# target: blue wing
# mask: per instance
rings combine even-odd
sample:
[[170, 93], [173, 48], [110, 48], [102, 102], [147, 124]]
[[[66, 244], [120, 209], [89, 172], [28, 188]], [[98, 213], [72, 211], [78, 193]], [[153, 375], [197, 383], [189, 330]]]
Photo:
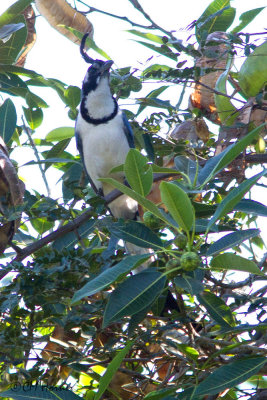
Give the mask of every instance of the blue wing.
[[125, 114], [123, 112], [122, 115], [124, 128], [124, 132], [127, 138], [128, 143], [130, 148], [135, 148], [134, 141], [134, 135], [130, 124]]
[[78, 131], [76, 130], [75, 129], [76, 146], [80, 154], [80, 155], [83, 165], [85, 171], [89, 181], [91, 185], [91, 186], [96, 193], [99, 194], [99, 190], [98, 190], [90, 177], [86, 168], [84, 160], [83, 147], [81, 138]]

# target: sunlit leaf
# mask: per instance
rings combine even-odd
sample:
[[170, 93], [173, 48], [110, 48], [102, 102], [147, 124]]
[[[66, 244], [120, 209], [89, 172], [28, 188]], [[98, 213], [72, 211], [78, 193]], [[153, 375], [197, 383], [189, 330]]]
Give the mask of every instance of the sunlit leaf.
[[245, 94], [249, 97], [256, 96], [263, 87], [267, 80], [267, 71], [265, 67], [267, 60], [267, 41], [256, 48], [247, 58], [242, 65], [240, 70], [238, 74], [238, 83]]
[[43, 118], [43, 113], [41, 108], [35, 108], [35, 109], [23, 107], [24, 114], [29, 125], [32, 130], [36, 129], [37, 128], [42, 124]]
[[148, 164], [148, 159], [144, 156], [136, 149], [130, 149], [127, 155], [124, 166], [124, 170], [127, 181], [134, 190], [143, 196], [148, 195], [151, 189], [153, 181], [153, 173], [152, 168], [150, 164]]
[[234, 28], [231, 32], [232, 33], [236, 33], [242, 31], [248, 24], [254, 20], [254, 18], [266, 7], [259, 7], [261, 8], [252, 9], [245, 12], [241, 14], [239, 18], [240, 22], [239, 25]]
[[189, 232], [192, 227], [194, 219], [194, 211], [190, 200], [186, 193], [182, 189], [176, 185], [172, 183], [162, 181], [160, 185], [160, 189], [162, 201], [163, 201], [174, 220], [178, 223], [179, 226], [187, 232]]
[[236, 270], [250, 273], [258, 275], [262, 275], [262, 274], [257, 265], [252, 261], [248, 259], [232, 253], [224, 253], [218, 255], [211, 260], [210, 264], [212, 269], [227, 270]]
[[73, 127], [59, 127], [61, 128], [56, 128], [49, 132], [46, 136], [46, 140], [51, 142], [63, 140], [68, 139], [74, 137], [74, 135], [75, 131]]
[[260, 234], [260, 230], [258, 229], [248, 229], [246, 230], [242, 230], [228, 234], [215, 242], [211, 245], [210, 245], [206, 254], [208, 256], [210, 256], [228, 249], [240, 244], [247, 240]]
[[[25, 43], [27, 35], [27, 30], [25, 22], [25, 18], [21, 15], [16, 17], [11, 21], [14, 23], [23, 24], [24, 26], [20, 29], [13, 33], [9, 39], [4, 43], [5, 42], [0, 41], [0, 59], [2, 64], [13, 64], [16, 60], [19, 55], [20, 52]], [[1, 18], [0, 16], [0, 20], [1, 22]]]
[[196, 22], [196, 36], [198, 40], [203, 39], [203, 34], [206, 36], [211, 33], [217, 31], [221, 31], [225, 32], [230, 26], [234, 20], [235, 16], [235, 8], [230, 7], [230, 0], [213, 0], [198, 19]]
[[[237, 110], [231, 102], [229, 97], [223, 95], [227, 95], [227, 84], [229, 73], [232, 63], [232, 58], [230, 58], [227, 64], [226, 69], [219, 77], [217, 81], [214, 89], [218, 92], [214, 94], [215, 103], [218, 115], [222, 123], [227, 126], [231, 126], [234, 122], [239, 114], [238, 114]], [[221, 94], [218, 93], [223, 93]]]
[[0, 17], [0, 27], [1, 27], [10, 23], [13, 23], [15, 17], [20, 15], [26, 7], [28, 7], [32, 2], [32, 0], [17, 0], [16, 2], [7, 9], [6, 10]]
[[[165, 223], [170, 224], [170, 221], [161, 212], [159, 208], [152, 202], [139, 194], [128, 187], [122, 184], [116, 180], [111, 178], [102, 178], [98, 180], [108, 183], [112, 186], [135, 200], [147, 210], [150, 211], [156, 216], [165, 222]], [[174, 225], [175, 229], [178, 226]]]

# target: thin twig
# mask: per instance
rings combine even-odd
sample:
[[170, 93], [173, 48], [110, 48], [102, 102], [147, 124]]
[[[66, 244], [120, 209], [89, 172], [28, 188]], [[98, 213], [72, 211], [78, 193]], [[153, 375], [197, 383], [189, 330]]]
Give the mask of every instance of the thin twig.
[[30, 130], [26, 125], [23, 117], [22, 116], [23, 128], [24, 130], [27, 135], [31, 146], [34, 152], [36, 158], [38, 162], [38, 166], [42, 176], [47, 192], [47, 195], [50, 196], [50, 190], [46, 177], [44, 169], [42, 168], [41, 161], [39, 154], [37, 150], [34, 142], [31, 136], [31, 134]]

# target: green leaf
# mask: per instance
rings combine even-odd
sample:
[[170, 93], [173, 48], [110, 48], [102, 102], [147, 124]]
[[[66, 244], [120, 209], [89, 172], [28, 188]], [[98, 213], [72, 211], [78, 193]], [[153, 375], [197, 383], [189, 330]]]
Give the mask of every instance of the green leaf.
[[35, 218], [31, 220], [31, 223], [35, 230], [41, 235], [54, 227], [54, 222], [49, 221], [45, 218]]
[[148, 106], [165, 109], [174, 109], [174, 108], [169, 101], [170, 100], [162, 100], [155, 97], [145, 97], [143, 98], [137, 98], [136, 101], [139, 105], [140, 103], [142, 108], [143, 109]]
[[16, 110], [14, 105], [12, 101], [8, 99], [1, 105], [0, 110], [0, 134], [6, 144], [9, 142], [16, 128], [17, 118]]
[[73, 127], [59, 127], [61, 128], [56, 128], [51, 131], [47, 134], [45, 139], [52, 142], [57, 141], [68, 139], [74, 137], [75, 131]]
[[239, 25], [234, 28], [231, 32], [232, 33], [237, 33], [243, 30], [248, 24], [254, 20], [254, 18], [266, 7], [262, 7], [260, 8], [252, 9], [245, 12], [241, 14], [239, 18], [240, 22]]
[[26, 7], [27, 7], [31, 4], [33, 0], [17, 0], [14, 4], [9, 7], [0, 17], [0, 27], [1, 27], [8, 24], [12, 22], [14, 22], [14, 18], [22, 13]]
[[[108, 54], [96, 45], [96, 44], [91, 38], [87, 37], [86, 41], [86, 45], [91, 49], [92, 49], [103, 57], [109, 60], [111, 59]], [[70, 27], [71, 26], [61, 25], [63, 26], [81, 40], [84, 35], [85, 34], [75, 29]]]
[[31, 129], [33, 130], [37, 128], [42, 124], [43, 118], [43, 113], [41, 108], [35, 108], [35, 109], [23, 107], [24, 114], [27, 121]]
[[208, 256], [210, 256], [228, 249], [240, 244], [247, 240], [260, 234], [260, 230], [258, 229], [248, 229], [246, 230], [242, 230], [228, 234], [215, 242], [211, 245], [210, 245], [206, 254]]
[[162, 181], [160, 184], [160, 191], [162, 200], [165, 205], [173, 218], [183, 230], [185, 230], [188, 234], [192, 227], [194, 220], [194, 210], [190, 200], [186, 193], [182, 189], [176, 185], [168, 182]]
[[196, 162], [184, 156], [176, 156], [174, 159], [175, 164], [175, 168], [180, 172], [185, 174], [189, 179], [189, 181], [190, 179], [192, 186], [194, 182], [196, 177], [197, 171], [200, 172], [201, 168]]
[[196, 36], [198, 41], [203, 38], [203, 33], [205, 38], [209, 34], [216, 31], [221, 31], [225, 32], [230, 26], [233, 22], [235, 17], [235, 8], [230, 7], [230, 0], [215, 0], [211, 2], [197, 21], [196, 24]]
[[202, 282], [201, 282], [195, 278], [193, 278], [184, 274], [182, 276], [178, 276], [174, 278], [174, 282], [176, 286], [180, 289], [181, 288], [183, 289], [192, 296], [202, 292], [204, 289]]
[[196, 387], [194, 392], [194, 396], [208, 395], [216, 394], [223, 391], [228, 388], [234, 387], [246, 381], [250, 377], [257, 374], [261, 367], [265, 365], [266, 361], [266, 357], [252, 357], [250, 358], [244, 358], [240, 360], [235, 361], [227, 365], [220, 367], [213, 372], [209, 374], [207, 378], [203, 381]]
[[238, 82], [240, 87], [245, 94], [249, 97], [256, 96], [260, 91], [263, 87], [267, 80], [267, 71], [266, 67], [267, 57], [267, 41], [256, 48], [247, 58], [242, 65], [240, 70], [238, 74]]
[[42, 81], [46, 82], [45, 78], [41, 75], [34, 71], [20, 67], [12, 65], [8, 65], [0, 64], [0, 73], [11, 73], [28, 77], [42, 80]]
[[135, 200], [147, 210], [150, 211], [156, 216], [162, 220], [169, 225], [171, 225], [175, 228], [178, 228], [174, 225], [170, 224], [170, 221], [164, 216], [156, 205], [152, 202], [139, 194], [128, 187], [122, 184], [116, 180], [111, 178], [101, 178], [100, 181], [105, 182], [111, 185], [123, 193], [127, 195]]
[[84, 285], [82, 288], [75, 292], [72, 300], [72, 304], [80, 300], [85, 297], [90, 296], [101, 291], [118, 279], [121, 275], [126, 274], [133, 270], [145, 260], [152, 255], [150, 254], [147, 255], [143, 254], [139, 255], [128, 256], [111, 268], [107, 269], [95, 278], [94, 278]]
[[263, 124], [258, 127], [254, 129], [250, 132], [244, 137], [240, 140], [236, 141], [236, 143], [228, 147], [222, 152], [218, 155], [209, 159], [205, 165], [199, 173], [199, 181], [202, 187], [207, 183], [220, 171], [224, 168], [238, 156], [252, 141], [258, 137], [259, 133], [265, 124]]
[[111, 293], [109, 300], [104, 313], [103, 323], [103, 327], [107, 326], [112, 322], [118, 321], [120, 319], [125, 316], [130, 316], [136, 314], [154, 301], [161, 293], [165, 286], [166, 278], [161, 274], [153, 269], [149, 269], [128, 278]]
[[46, 385], [26, 383], [26, 384], [15, 383], [11, 389], [1, 392], [0, 393], [0, 397], [10, 398], [16, 400], [50, 400], [79, 400], [82, 398], [77, 395], [69, 390], [61, 386], [57, 387]]
[[[152, 90], [146, 97], [146, 99], [154, 98], [154, 99], [158, 97], [162, 92], [166, 90], [169, 86], [160, 86], [162, 87]], [[140, 105], [139, 107], [136, 115], [138, 115], [150, 104], [146, 104], [146, 103], [144, 100]]]
[[110, 232], [118, 238], [136, 245], [143, 248], [152, 248], [156, 250], [161, 250], [163, 246], [161, 239], [149, 228], [140, 222], [134, 221], [121, 222], [113, 223], [109, 228]]
[[79, 105], [81, 96], [81, 89], [76, 86], [67, 86], [69, 87], [65, 90], [64, 95], [66, 103], [71, 109], [75, 110], [78, 105]]
[[264, 205], [256, 201], [249, 199], [242, 199], [234, 208], [235, 211], [240, 211], [245, 213], [254, 215], [267, 217], [267, 206]]
[[216, 221], [220, 219], [227, 214], [232, 211], [236, 204], [241, 201], [244, 196], [259, 179], [267, 173], [267, 169], [264, 169], [262, 172], [244, 181], [236, 187], [230, 191], [230, 192], [222, 201], [218, 206], [215, 212], [208, 225], [207, 230], [211, 228]]
[[129, 341], [123, 349], [119, 351], [109, 364], [106, 371], [102, 377], [101, 378], [99, 383], [99, 387], [97, 392], [95, 395], [94, 400], [99, 400], [102, 396], [108, 387], [113, 377], [117, 371], [121, 364], [123, 360], [126, 356], [134, 342], [130, 341]]
[[201, 294], [197, 294], [198, 301], [204, 306], [211, 317], [220, 325], [227, 328], [232, 327], [236, 325], [234, 317], [229, 306], [219, 297], [209, 291], [205, 291]]
[[0, 57], [1, 63], [6, 64], [14, 64], [17, 59], [21, 51], [21, 50], [25, 43], [27, 36], [27, 30], [25, 22], [25, 18], [21, 15], [16, 17], [11, 21], [14, 23], [23, 23], [24, 27], [21, 29], [12, 34], [10, 38], [5, 42], [0, 41]]
[[177, 60], [177, 54], [173, 53], [171, 49], [167, 46], [165, 45], [157, 46], [146, 42], [140, 41], [135, 41], [138, 43], [158, 53], [171, 59], [175, 61]]
[[[46, 160], [53, 159], [55, 159], [61, 162], [63, 152], [69, 144], [70, 143], [70, 139], [66, 139], [61, 141], [60, 141], [51, 147], [51, 148], [44, 156]], [[48, 164], [45, 165], [45, 170], [46, 170], [53, 164], [51, 163], [50, 165]]]
[[[131, 316], [128, 326], [127, 333], [130, 338], [133, 334], [135, 334], [135, 330], [142, 321], [146, 318], [148, 313], [151, 309], [151, 304], [148, 304], [147, 306], [137, 313]], [[157, 303], [158, 299], [156, 302]], [[158, 315], [160, 314], [155, 314]]]
[[[237, 110], [233, 105], [228, 97], [221, 95], [217, 93], [214, 93], [215, 104], [220, 119], [223, 124], [227, 126], [231, 126], [239, 114], [238, 114]], [[226, 95], [227, 95], [227, 83], [230, 70], [232, 63], [232, 57], [231, 55], [227, 64], [226, 69], [219, 77], [217, 81], [215, 86], [215, 90]]]
[[53, 248], [57, 250], [57, 251], [61, 251], [65, 249], [72, 248], [83, 238], [88, 237], [88, 236], [94, 229], [95, 224], [95, 220], [89, 220], [84, 223], [77, 228], [72, 232], [70, 232], [56, 239], [53, 243]]
[[175, 343], [177, 348], [184, 354], [188, 357], [194, 360], [197, 360], [199, 356], [199, 352], [197, 350], [192, 347], [191, 347], [184, 343]]
[[30, 108], [38, 108], [36, 107], [44, 108], [48, 108], [48, 106], [46, 102], [41, 98], [35, 94], [29, 91], [28, 91], [25, 97], [25, 99], [27, 103]]
[[175, 386], [174, 388], [170, 388], [158, 389], [155, 391], [149, 393], [142, 399], [145, 400], [159, 400], [164, 399], [168, 400], [169, 399], [169, 395], [175, 394], [177, 389]]
[[210, 265], [212, 269], [227, 270], [236, 270], [250, 273], [258, 275], [263, 275], [263, 274], [259, 269], [257, 265], [252, 261], [235, 254], [231, 253], [225, 253], [218, 255], [211, 260]]
[[153, 181], [153, 173], [152, 168], [148, 161], [147, 157], [143, 156], [137, 149], [130, 149], [127, 155], [124, 166], [124, 171], [128, 182], [133, 190], [134, 190], [143, 196], [147, 196], [151, 189]]
[[155, 35], [154, 34], [141, 32], [134, 29], [131, 29], [126, 31], [128, 32], [135, 35], [153, 42], [156, 43], [160, 44], [164, 44], [164, 43], [161, 36]]

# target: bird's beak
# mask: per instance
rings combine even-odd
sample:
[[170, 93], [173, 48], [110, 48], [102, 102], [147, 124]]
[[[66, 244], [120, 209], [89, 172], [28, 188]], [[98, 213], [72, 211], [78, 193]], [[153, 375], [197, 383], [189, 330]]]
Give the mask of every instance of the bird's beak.
[[108, 72], [110, 69], [113, 63], [113, 61], [111, 60], [109, 60], [105, 62], [101, 67], [101, 74], [105, 73], [103, 72]]

